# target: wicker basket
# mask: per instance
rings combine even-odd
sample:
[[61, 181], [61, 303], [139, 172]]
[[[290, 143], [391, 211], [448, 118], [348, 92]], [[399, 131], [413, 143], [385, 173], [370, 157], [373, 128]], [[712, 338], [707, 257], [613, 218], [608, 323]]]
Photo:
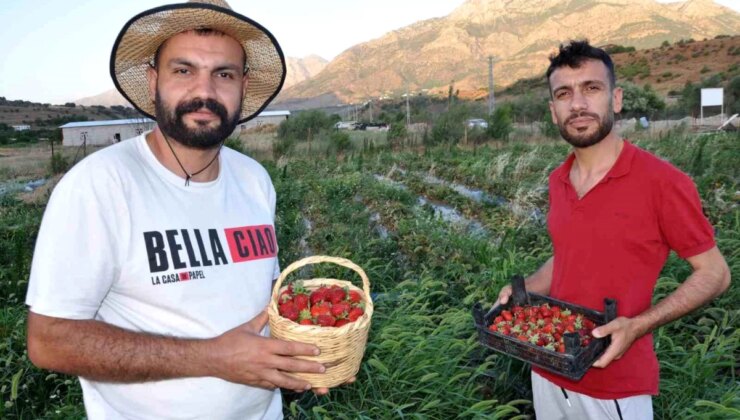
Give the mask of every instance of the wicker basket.
[[[308, 382], [314, 387], [333, 387], [344, 383], [358, 372], [365, 349], [373, 311], [373, 304], [370, 296], [369, 279], [361, 268], [349, 260], [343, 258], [326, 256], [313, 256], [296, 261], [284, 269], [275, 283], [268, 311], [271, 336], [282, 340], [302, 342], [316, 345], [321, 351], [319, 356], [302, 356], [301, 358], [322, 363], [327, 368], [324, 374], [303, 373], [291, 373]], [[362, 280], [362, 290], [348, 281], [342, 280], [321, 278], [302, 280], [304, 287], [310, 291], [317, 289], [320, 285], [348, 287], [361, 293], [365, 306], [363, 315], [355, 321], [337, 328], [306, 325], [300, 325], [279, 315], [277, 301], [280, 294], [287, 287], [281, 287], [287, 276], [297, 269], [310, 264], [323, 263], [327, 262], [351, 269], [358, 273]]]

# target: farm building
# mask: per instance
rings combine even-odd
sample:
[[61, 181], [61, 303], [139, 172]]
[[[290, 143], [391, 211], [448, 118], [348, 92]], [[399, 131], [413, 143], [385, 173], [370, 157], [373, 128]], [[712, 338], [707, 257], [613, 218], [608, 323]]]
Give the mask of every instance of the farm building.
[[130, 138], [137, 136], [145, 131], [153, 129], [155, 124], [152, 120], [144, 118], [132, 119], [97, 121], [71, 122], [61, 126], [64, 146], [77, 146], [85, 144], [90, 145], [109, 145]]
[[15, 130], [13, 131], [25, 131], [30, 130], [30, 125], [25, 125], [25, 124], [23, 125], [14, 125], [11, 127]]
[[283, 121], [287, 120], [290, 116], [290, 111], [286, 110], [279, 110], [277, 111], [263, 111], [258, 116], [251, 120], [237, 126], [236, 132], [244, 131], [249, 129], [266, 125], [279, 125]]

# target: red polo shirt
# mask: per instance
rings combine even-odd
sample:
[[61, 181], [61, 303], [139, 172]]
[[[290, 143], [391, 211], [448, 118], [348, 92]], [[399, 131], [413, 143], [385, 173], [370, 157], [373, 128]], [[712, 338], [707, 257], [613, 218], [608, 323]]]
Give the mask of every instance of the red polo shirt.
[[[551, 174], [549, 180], [550, 207], [547, 222], [554, 249], [554, 264], [550, 296], [603, 312], [603, 298], [617, 299], [618, 316], [634, 317], [650, 307], [655, 284], [670, 251], [674, 250], [683, 259], [709, 250], [715, 245], [712, 228], [703, 213], [697, 189], [689, 177], [668, 163], [624, 140], [624, 146], [616, 162], [604, 178], [580, 200], [568, 177], [575, 157], [572, 153], [566, 161]], [[635, 341], [627, 352], [604, 369], [592, 368], [578, 382], [535, 368], [536, 372], [563, 388], [601, 399], [613, 399], [646, 394], [658, 394], [659, 366], [653, 347], [652, 334], [648, 334]]]

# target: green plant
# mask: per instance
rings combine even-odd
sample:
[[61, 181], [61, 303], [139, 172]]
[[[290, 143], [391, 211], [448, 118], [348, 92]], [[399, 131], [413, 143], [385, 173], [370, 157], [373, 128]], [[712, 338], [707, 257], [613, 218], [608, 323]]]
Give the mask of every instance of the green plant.
[[511, 106], [505, 104], [497, 107], [489, 118], [487, 131], [489, 135], [495, 139], [504, 140], [508, 140], [509, 136], [513, 130], [511, 114]]
[[59, 152], [55, 152], [51, 157], [50, 162], [50, 167], [51, 174], [57, 174], [65, 172], [69, 167], [69, 162], [67, 158]]
[[230, 148], [240, 153], [245, 154], [246, 152], [245, 146], [240, 138], [235, 136], [230, 136], [225, 140], [224, 145], [225, 146]]

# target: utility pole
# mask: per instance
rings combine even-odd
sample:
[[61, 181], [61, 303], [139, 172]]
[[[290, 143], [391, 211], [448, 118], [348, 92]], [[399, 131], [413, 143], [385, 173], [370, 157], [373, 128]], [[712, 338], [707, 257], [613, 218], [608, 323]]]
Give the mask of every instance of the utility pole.
[[488, 81], [489, 89], [488, 106], [488, 110], [490, 116], [495, 109], [494, 86], [493, 70], [494, 56], [488, 56], [489, 64], [489, 70]]
[[407, 128], [411, 123], [410, 114], [409, 97], [409, 93], [408, 82], [406, 85], [406, 122]]

